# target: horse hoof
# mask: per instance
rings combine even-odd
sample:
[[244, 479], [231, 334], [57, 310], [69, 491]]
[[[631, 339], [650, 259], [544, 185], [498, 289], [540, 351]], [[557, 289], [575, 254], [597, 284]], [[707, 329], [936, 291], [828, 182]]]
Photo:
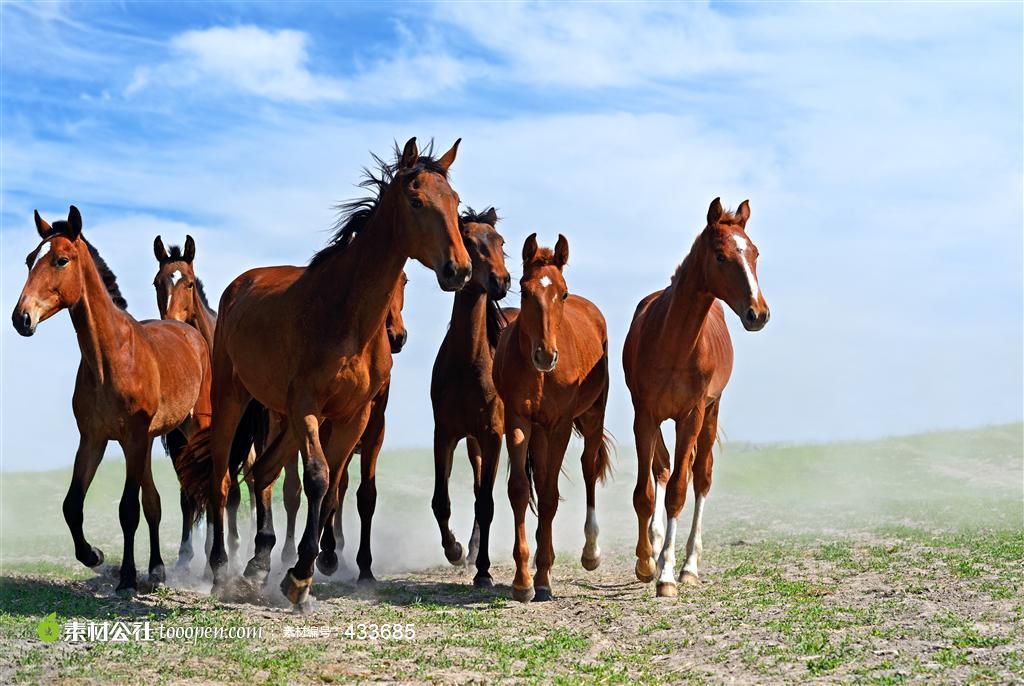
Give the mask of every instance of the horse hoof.
[[282, 592], [294, 606], [300, 606], [308, 599], [310, 589], [312, 582], [312, 577], [305, 579], [297, 579], [294, 575], [292, 570], [289, 570], [282, 581], [280, 587]]
[[600, 565], [601, 560], [600, 555], [592, 558], [588, 558], [585, 554], [581, 556], [581, 564], [585, 570], [589, 571], [593, 571], [597, 569]]
[[361, 571], [357, 580], [357, 584], [363, 586], [374, 586], [377, 581], [372, 573], [368, 570], [366, 571]]
[[698, 576], [688, 571], [682, 571], [679, 577], [679, 582], [684, 585], [691, 586], [698, 586], [700, 583]]
[[259, 584], [260, 586], [264, 585], [269, 574], [269, 569], [264, 567], [258, 562], [254, 560], [250, 560], [247, 564], [242, 576], [253, 583]]
[[465, 552], [461, 543], [456, 542], [452, 548], [444, 550], [447, 560], [454, 566], [462, 566], [465, 562]]
[[337, 571], [339, 564], [338, 555], [334, 552], [321, 551], [316, 558], [316, 565], [320, 572], [326, 576], [331, 576]]
[[137, 592], [137, 581], [134, 574], [129, 577], [122, 578], [119, 582], [115, 590], [116, 594], [123, 597], [134, 597]]
[[535, 602], [545, 602], [554, 600], [550, 587], [540, 586], [536, 586], [535, 594], [533, 600]]
[[488, 574], [479, 574], [474, 577], [473, 583], [474, 587], [479, 588], [492, 588], [494, 584], [492, 577]]
[[513, 600], [523, 603], [529, 603], [535, 597], [535, 590], [533, 586], [522, 588], [517, 587], [513, 585]]
[[638, 580], [644, 583], [648, 583], [652, 581], [656, 574], [656, 562], [653, 557], [650, 557], [646, 560], [637, 560], [635, 567], [635, 573]]
[[157, 585], [164, 584], [166, 581], [166, 571], [163, 564], [159, 564], [149, 570], [149, 580], [152, 584]]
[[85, 566], [94, 569], [100, 567], [103, 563], [105, 558], [103, 552], [99, 549], [93, 546], [90, 546], [90, 551], [84, 558], [80, 560]]
[[673, 582], [658, 582], [656, 586], [656, 593], [657, 597], [668, 598], [677, 597], [677, 585]]

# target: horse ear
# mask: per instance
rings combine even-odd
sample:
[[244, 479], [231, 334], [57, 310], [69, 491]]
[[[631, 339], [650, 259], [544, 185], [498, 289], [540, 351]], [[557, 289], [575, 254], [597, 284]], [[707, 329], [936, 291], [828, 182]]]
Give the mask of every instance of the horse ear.
[[747, 222], [750, 216], [750, 211], [749, 200], [744, 200], [737, 209], [736, 216], [741, 226], [745, 228]]
[[707, 222], [710, 227], [717, 224], [722, 214], [723, 210], [720, 198], [716, 197], [712, 202], [709, 208], [707, 218]]
[[34, 210], [34, 220], [37, 231], [41, 238], [44, 239], [48, 238], [53, 228], [39, 215], [38, 210]]
[[419, 157], [419, 153], [415, 137], [411, 137], [407, 142], [404, 147], [402, 155], [399, 162], [399, 169], [404, 170], [412, 168], [418, 161]]
[[462, 138], [458, 138], [451, 148], [442, 157], [437, 160], [438, 165], [444, 169], [446, 173], [456, 157], [458, 148]]
[[559, 234], [554, 250], [554, 260], [557, 267], [561, 269], [568, 263], [569, 253], [569, 247], [568, 242], [564, 235]]
[[498, 221], [498, 218], [495, 207], [492, 207], [485, 211], [481, 217], [484, 222], [489, 224], [494, 227]]
[[195, 243], [193, 238], [189, 235], [187, 235], [183, 253], [183, 260], [187, 263], [191, 264], [193, 262], [195, 254]]
[[539, 250], [536, 233], [532, 233], [525, 241], [522, 254], [524, 266], [533, 261]]
[[68, 224], [70, 229], [68, 237], [75, 241], [79, 236], [82, 230], [82, 218], [80, 212], [76, 206], [72, 205], [69, 207]]
[[162, 262], [168, 258], [168, 254], [164, 244], [160, 235], [156, 235], [153, 246], [154, 250], [154, 255], [158, 262]]

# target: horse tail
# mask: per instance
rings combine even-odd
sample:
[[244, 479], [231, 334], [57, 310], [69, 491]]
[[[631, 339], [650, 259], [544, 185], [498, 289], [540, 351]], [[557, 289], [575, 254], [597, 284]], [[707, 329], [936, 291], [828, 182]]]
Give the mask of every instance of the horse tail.
[[[188, 444], [188, 439], [184, 432], [176, 428], [161, 436], [161, 442], [166, 454], [170, 459], [174, 468], [180, 479], [180, 471], [181, 458]], [[192, 517], [191, 525], [193, 526], [201, 520], [204, 514], [203, 510], [196, 506], [195, 502], [188, 494], [182, 485], [182, 492], [191, 507]]]
[[248, 457], [250, 448], [254, 448], [257, 459], [263, 453], [266, 447], [269, 430], [269, 413], [267, 408], [253, 398], [248, 404], [240, 420], [233, 439], [229, 456], [229, 473], [233, 481], [237, 482]]
[[211, 487], [211, 482], [213, 474], [213, 463], [211, 447], [212, 431], [208, 426], [196, 433], [187, 443], [178, 457], [175, 467], [182, 490], [195, 506], [196, 513], [205, 512], [210, 501]]
[[526, 454], [525, 469], [529, 492], [529, 503], [532, 514], [537, 514], [537, 507], [536, 494], [534, 484], [534, 474], [535, 470], [534, 461], [534, 455], [532, 450], [528, 444]]
[[596, 468], [597, 480], [602, 483], [606, 482], [607, 478], [612, 472], [611, 454], [615, 451], [614, 437], [606, 430], [604, 429], [597, 454], [597, 463]]

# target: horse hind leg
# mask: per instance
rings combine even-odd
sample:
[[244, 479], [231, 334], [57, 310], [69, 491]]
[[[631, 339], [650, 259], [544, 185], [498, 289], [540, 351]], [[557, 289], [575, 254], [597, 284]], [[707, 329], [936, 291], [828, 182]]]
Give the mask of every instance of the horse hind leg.
[[665, 503], [667, 485], [671, 472], [671, 459], [664, 438], [659, 427], [655, 434], [655, 450], [652, 474], [655, 492], [654, 505], [654, 512], [650, 522], [649, 533], [653, 550], [658, 551], [662, 549], [665, 540], [667, 517]]
[[693, 489], [695, 498], [692, 525], [686, 548], [686, 558], [679, 577], [679, 582], [690, 586], [699, 583], [699, 573], [698, 568], [702, 560], [702, 520], [705, 501], [711, 485], [713, 458], [713, 446], [717, 434], [718, 412], [718, 401], [707, 409], [698, 439], [692, 471], [693, 475]]
[[584, 445], [581, 459], [586, 490], [587, 508], [584, 530], [585, 542], [581, 556], [581, 565], [588, 571], [597, 570], [601, 561], [601, 551], [598, 541], [600, 531], [596, 510], [596, 484], [604, 475], [609, 457], [607, 453], [608, 448], [605, 444], [604, 431], [604, 405], [599, 408], [593, 407], [576, 419], [576, 427], [584, 437]]
[[299, 465], [300, 457], [297, 453], [293, 458], [288, 459], [285, 463], [284, 468], [285, 472], [283, 490], [283, 498], [286, 515], [286, 533], [281, 555], [282, 564], [289, 566], [294, 564], [297, 558], [295, 536], [298, 510], [301, 504], [302, 481], [299, 475]]

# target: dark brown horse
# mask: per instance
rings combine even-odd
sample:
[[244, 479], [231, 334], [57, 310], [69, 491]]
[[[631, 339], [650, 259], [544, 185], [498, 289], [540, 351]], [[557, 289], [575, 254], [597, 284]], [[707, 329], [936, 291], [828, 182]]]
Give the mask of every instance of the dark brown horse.
[[[236, 278], [222, 295], [213, 355], [213, 424], [208, 446], [212, 459], [212, 476], [198, 468], [189, 473], [190, 493], [211, 500], [217, 512], [211, 561], [217, 588], [221, 587], [225, 558], [222, 517], [229, 484], [229, 453], [234, 431], [251, 398], [288, 420], [284, 431], [255, 462], [254, 473], [258, 493], [256, 551], [245, 572], [252, 582], [262, 583], [269, 572], [274, 533], [266, 524], [264, 494], [296, 447], [302, 452], [304, 489], [309, 511], [296, 562], [280, 585], [290, 601], [299, 605], [308, 596], [322, 529], [335, 507], [342, 460], [351, 454], [367, 426], [372, 403], [388, 379], [393, 360], [384, 325], [393, 294], [407, 260], [412, 257], [434, 271], [443, 290], [456, 291], [467, 283], [472, 267], [458, 231], [457, 213], [458, 197], [447, 181], [447, 173], [456, 156], [458, 143], [438, 159], [419, 153], [415, 139], [410, 139], [395, 164], [384, 166], [384, 175], [370, 182], [378, 191], [370, 201], [351, 206], [332, 243], [314, 256], [308, 267], [281, 266], [253, 269]], [[197, 463], [203, 459], [203, 442], [195, 441], [190, 456]], [[368, 559], [360, 559], [360, 577], [371, 578]], [[330, 430], [321, 437], [321, 423], [330, 419]]]
[[[744, 231], [750, 215], [749, 201], [742, 202], [735, 214], [724, 211], [717, 197], [709, 208], [706, 228], [701, 232], [667, 288], [647, 296], [637, 307], [624, 347], [623, 364], [635, 411], [634, 428], [639, 467], [633, 501], [639, 524], [636, 571], [637, 578], [648, 583], [658, 573], [657, 595], [672, 597], [677, 591], [674, 575], [676, 522], [685, 502], [687, 481], [692, 473], [695, 500], [694, 515], [679, 582], [689, 584], [698, 583], [698, 568], [702, 553], [701, 526], [703, 506], [710, 487], [720, 399], [732, 371], [733, 351], [720, 298], [738, 315], [747, 331], [759, 331], [769, 320], [769, 310], [759, 286], [756, 273], [757, 248]], [[669, 456], [659, 425], [671, 418], [676, 426], [674, 469], [670, 467]], [[656, 563], [652, 553], [660, 547], [660, 556]], [[667, 532], [661, 527], [667, 509]]]
[[[604, 434], [604, 420], [609, 384], [606, 324], [596, 305], [577, 295], [570, 295], [562, 273], [568, 258], [568, 242], [560, 235], [554, 251], [538, 247], [535, 233], [526, 240], [523, 250], [524, 274], [521, 280], [521, 310], [517, 319], [502, 332], [494, 360], [494, 383], [504, 404], [504, 428], [509, 451], [510, 471], [508, 491], [515, 518], [515, 529], [513, 597], [521, 602], [551, 600], [550, 570], [554, 560], [552, 525], [559, 499], [558, 480], [567, 445], [574, 427], [584, 438], [582, 465], [587, 494], [586, 541], [580, 561], [585, 569], [595, 570], [600, 562], [594, 484], [604, 479], [609, 469], [609, 446]], [[535, 582], [528, 569], [529, 550], [524, 516], [535, 484], [539, 506]]]
[[[191, 236], [187, 236], [183, 250], [174, 244], [168, 249], [160, 237], [154, 239], [154, 253], [159, 265], [154, 282], [161, 319], [169, 319], [183, 322], [197, 329], [212, 351], [217, 313], [210, 307], [202, 281], [196, 276], [194, 268], [195, 242]], [[197, 519], [193, 502], [183, 491], [181, 497], [183, 527], [178, 562], [179, 567], [187, 566], [193, 556], [191, 541], [192, 523]], [[227, 503], [228, 541], [232, 554], [238, 549], [240, 540], [238, 529], [238, 512], [240, 501], [240, 491], [237, 481], [233, 479]], [[174, 463], [178, 463], [187, 443], [187, 438], [181, 430], [174, 430], [165, 437], [165, 448]], [[265, 413], [252, 402], [243, 423], [266, 422]], [[252, 527], [255, 528], [255, 496], [251, 475], [247, 479]], [[248, 472], [255, 458], [256, 449], [252, 446], [242, 446], [247, 455], [240, 466]], [[268, 429], [263, 428], [255, 435], [263, 437]]]
[[504, 422], [504, 408], [495, 388], [492, 373], [494, 352], [505, 321], [498, 303], [506, 294], [510, 285], [510, 277], [504, 261], [504, 240], [495, 228], [498, 218], [494, 208], [479, 215], [470, 210], [460, 217], [460, 230], [473, 265], [473, 275], [468, 285], [455, 294], [451, 321], [434, 363], [431, 390], [435, 426], [434, 441], [435, 483], [432, 508], [440, 530], [442, 546], [448, 560], [455, 566], [463, 563], [464, 551], [449, 527], [451, 508], [448, 488], [455, 446], [464, 438], [474, 476], [475, 520], [470, 543], [469, 562], [478, 566], [473, 585], [484, 587], [493, 585], [489, 569], [489, 531], [494, 511], [493, 488], [500, 455]]
[[80, 437], [71, 484], [62, 508], [74, 541], [76, 558], [93, 569], [103, 563], [103, 553], [87, 542], [82, 529], [84, 499], [109, 440], [119, 441], [126, 459], [126, 479], [118, 513], [125, 542], [118, 591], [133, 591], [137, 585], [133, 543], [139, 520], [139, 490], [150, 536], [149, 580], [161, 583], [166, 576], [159, 546], [160, 500], [151, 471], [152, 440], [180, 426], [188, 434], [209, 425], [210, 409], [204, 402], [209, 393], [210, 364], [205, 342], [197, 330], [177, 321], [137, 321], [127, 313], [113, 273], [82, 235], [82, 217], [73, 205], [66, 220], [49, 225], [35, 212], [35, 223], [42, 242], [28, 257], [29, 275], [12, 316], [15, 329], [23, 336], [31, 336], [40, 322], [68, 308], [82, 354], [72, 402]]

